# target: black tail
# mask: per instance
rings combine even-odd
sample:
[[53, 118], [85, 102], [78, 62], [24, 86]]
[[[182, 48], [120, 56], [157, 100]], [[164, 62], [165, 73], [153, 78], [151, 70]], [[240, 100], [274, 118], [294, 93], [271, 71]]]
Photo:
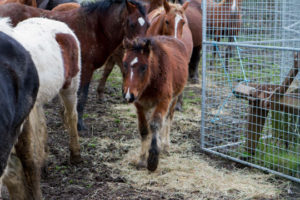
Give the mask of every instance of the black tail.
[[147, 161], [148, 165], [147, 163], [147, 169], [150, 171], [155, 171], [157, 168], [159, 161], [159, 150], [157, 145], [157, 141], [156, 137], [153, 137], [152, 139], [151, 146], [149, 150], [149, 156]]

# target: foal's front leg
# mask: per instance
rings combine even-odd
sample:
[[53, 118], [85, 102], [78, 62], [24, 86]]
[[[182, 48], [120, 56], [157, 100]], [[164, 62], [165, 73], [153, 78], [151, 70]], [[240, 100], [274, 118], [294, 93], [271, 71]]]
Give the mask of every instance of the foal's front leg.
[[149, 154], [147, 162], [147, 166], [148, 170], [153, 171], [155, 171], [158, 165], [159, 160], [160, 146], [160, 137], [159, 133], [160, 133], [163, 126], [164, 121], [166, 113], [167, 113], [171, 99], [165, 99], [159, 103], [155, 109], [151, 119], [150, 122], [150, 129], [152, 133], [151, 146], [150, 144]]
[[137, 165], [138, 168], [143, 168], [147, 166], [146, 160], [147, 156], [147, 151], [148, 147], [147, 140], [148, 133], [149, 133], [147, 120], [145, 114], [143, 107], [137, 103], [135, 105], [137, 109], [138, 121], [138, 126], [139, 132], [141, 136], [141, 143], [142, 141], [141, 152], [139, 157], [139, 161]]

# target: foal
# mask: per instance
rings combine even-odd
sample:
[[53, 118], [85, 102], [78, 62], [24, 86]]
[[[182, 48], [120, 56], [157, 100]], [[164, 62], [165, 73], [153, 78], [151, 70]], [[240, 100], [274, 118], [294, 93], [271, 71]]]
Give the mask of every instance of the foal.
[[[151, 171], [155, 171], [158, 165], [160, 151], [163, 150], [167, 151], [169, 147], [169, 134], [171, 122], [173, 118], [174, 110], [178, 95], [182, 92], [187, 80], [188, 72], [188, 63], [189, 57], [187, 53], [185, 45], [179, 40], [173, 37], [161, 36], [156, 36], [147, 38], [138, 38], [132, 41], [124, 40], [124, 44], [125, 52], [123, 60], [123, 97], [130, 103], [134, 103], [137, 110], [138, 120], [138, 126], [142, 142], [142, 146], [139, 160], [138, 167], [146, 167]], [[149, 143], [148, 139], [149, 132], [151, 135], [151, 142]]]

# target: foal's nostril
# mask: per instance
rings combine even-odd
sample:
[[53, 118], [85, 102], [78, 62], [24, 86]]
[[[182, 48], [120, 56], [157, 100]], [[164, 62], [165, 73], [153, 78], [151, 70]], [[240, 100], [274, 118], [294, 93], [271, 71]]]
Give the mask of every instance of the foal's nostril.
[[130, 98], [128, 102], [131, 103], [135, 100], [135, 98], [133, 94], [131, 92], [130, 97]]

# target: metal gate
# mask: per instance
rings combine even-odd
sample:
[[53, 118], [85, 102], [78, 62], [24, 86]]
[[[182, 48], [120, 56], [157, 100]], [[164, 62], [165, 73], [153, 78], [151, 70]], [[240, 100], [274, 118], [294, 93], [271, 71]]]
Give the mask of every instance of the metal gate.
[[202, 0], [203, 19], [202, 23], [203, 29], [202, 74], [202, 112], [201, 145], [203, 150], [255, 167], [280, 175], [300, 183], [300, 85], [298, 73], [300, 66], [300, 0]]

